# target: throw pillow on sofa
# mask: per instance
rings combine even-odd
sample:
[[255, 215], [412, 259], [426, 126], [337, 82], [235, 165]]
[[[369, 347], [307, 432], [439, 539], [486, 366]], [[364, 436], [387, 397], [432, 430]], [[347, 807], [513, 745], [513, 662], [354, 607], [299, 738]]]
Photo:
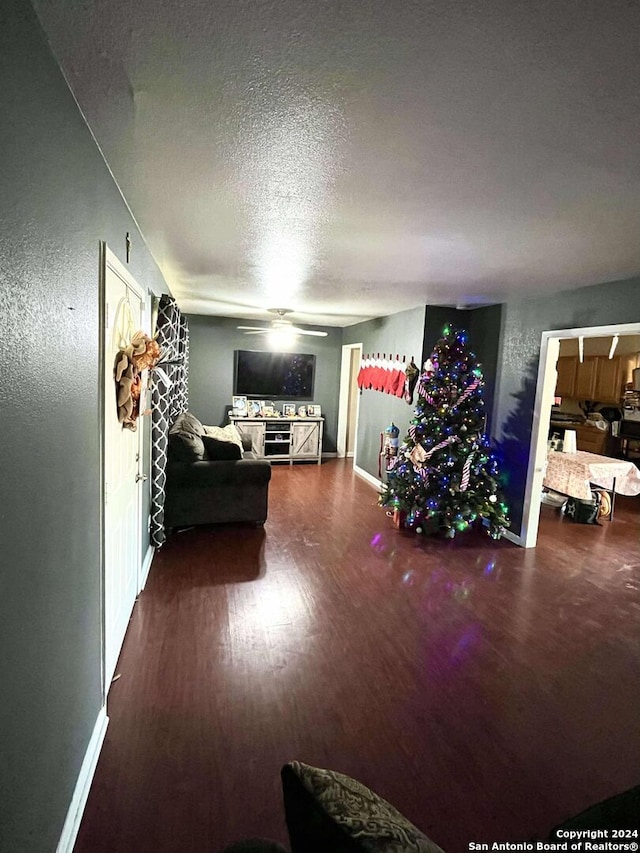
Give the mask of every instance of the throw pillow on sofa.
[[222, 427], [203, 425], [204, 433], [202, 437], [205, 449], [205, 458], [210, 461], [233, 460], [238, 460], [242, 458], [244, 453], [242, 439], [241, 435], [234, 425], [230, 424]]
[[224, 427], [219, 427], [203, 425], [203, 428], [205, 435], [218, 441], [235, 444], [242, 451], [243, 448], [241, 435], [235, 426], [231, 424]]
[[217, 461], [240, 460], [243, 455], [242, 446], [231, 441], [221, 440], [206, 434], [201, 439], [204, 446], [205, 459], [209, 461]]
[[443, 853], [440, 847], [429, 839], [389, 803], [355, 779], [337, 772], [313, 767], [293, 760], [283, 767], [281, 773], [287, 826], [293, 853], [355, 853]]
[[172, 458], [177, 461], [189, 463], [203, 460], [205, 456], [205, 450], [202, 438], [204, 434], [204, 427], [196, 417], [189, 412], [185, 412], [178, 416], [169, 431], [169, 451]]

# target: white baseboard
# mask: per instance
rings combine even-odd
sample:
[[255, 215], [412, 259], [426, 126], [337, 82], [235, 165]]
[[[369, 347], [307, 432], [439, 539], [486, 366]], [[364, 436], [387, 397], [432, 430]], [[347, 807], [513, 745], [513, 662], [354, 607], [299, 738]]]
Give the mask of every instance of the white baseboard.
[[366, 481], [371, 485], [375, 487], [379, 491], [382, 487], [382, 482], [366, 471], [355, 464], [354, 463], [353, 468], [354, 473]]
[[58, 845], [55, 853], [72, 853], [84, 811], [98, 759], [107, 729], [109, 719], [106, 713], [106, 706], [103, 706], [100, 710], [84, 757]]
[[322, 459], [337, 458], [338, 455], [337, 452], [325, 452], [323, 451], [321, 455]]
[[519, 546], [524, 547], [524, 544], [521, 536], [515, 534], [509, 530], [505, 530], [501, 536], [514, 544]]
[[148, 577], [150, 569], [155, 552], [155, 548], [150, 544], [142, 564], [141, 571], [140, 585], [139, 592], [141, 592], [145, 587]]

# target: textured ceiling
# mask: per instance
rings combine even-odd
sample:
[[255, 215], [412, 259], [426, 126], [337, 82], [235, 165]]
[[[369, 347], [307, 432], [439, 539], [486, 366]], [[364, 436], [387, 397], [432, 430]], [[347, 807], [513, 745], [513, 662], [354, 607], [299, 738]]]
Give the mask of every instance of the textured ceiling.
[[34, 0], [34, 5], [75, 96], [136, 219], [178, 302], [188, 312], [266, 319], [268, 306], [291, 307], [296, 321], [340, 326], [427, 303], [473, 305], [640, 275], [640, 4], [631, 0], [369, 0], [192, 0]]

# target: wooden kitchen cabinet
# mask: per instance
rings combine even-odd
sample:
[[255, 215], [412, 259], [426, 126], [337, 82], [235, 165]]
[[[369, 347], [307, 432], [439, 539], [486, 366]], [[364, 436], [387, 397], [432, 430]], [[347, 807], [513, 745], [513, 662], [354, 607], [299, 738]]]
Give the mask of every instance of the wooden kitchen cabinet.
[[619, 404], [624, 392], [625, 384], [631, 381], [632, 371], [636, 364], [636, 354], [619, 356], [610, 359], [606, 356], [587, 356], [581, 364], [576, 356], [564, 356], [557, 359], [557, 378], [555, 395], [560, 397]]
[[622, 379], [623, 366], [621, 358], [598, 358], [597, 371], [594, 393], [594, 399], [601, 402], [614, 402], [619, 403], [622, 393], [622, 388], [623, 384]]
[[614, 403], [619, 406], [624, 393], [625, 384], [631, 381], [633, 367], [635, 367], [636, 355], [624, 355], [610, 359], [606, 357], [598, 357], [596, 380], [594, 394], [594, 399], [600, 402]]
[[574, 392], [575, 399], [584, 400], [595, 400], [596, 377], [599, 358], [595, 356], [585, 357], [581, 364], [578, 359], [576, 370], [576, 376]]
[[620, 368], [616, 389], [617, 393], [616, 396], [611, 398], [611, 401], [614, 401], [619, 405], [623, 397], [627, 383], [633, 382], [633, 371], [636, 367], [638, 363], [638, 356], [635, 352], [618, 357]]
[[575, 383], [578, 360], [575, 356], [565, 356], [558, 358], [556, 367], [557, 371], [557, 379], [555, 392], [555, 396], [570, 398], [575, 397]]

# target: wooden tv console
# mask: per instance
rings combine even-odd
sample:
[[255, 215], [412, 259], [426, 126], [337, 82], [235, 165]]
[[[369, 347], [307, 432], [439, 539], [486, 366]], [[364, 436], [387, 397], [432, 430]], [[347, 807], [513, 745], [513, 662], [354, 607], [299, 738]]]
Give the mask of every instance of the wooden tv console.
[[235, 425], [240, 434], [251, 438], [253, 451], [257, 457], [277, 461], [285, 461], [291, 463], [302, 461], [313, 461], [321, 465], [323, 426], [323, 417], [244, 417], [230, 416], [231, 423]]

